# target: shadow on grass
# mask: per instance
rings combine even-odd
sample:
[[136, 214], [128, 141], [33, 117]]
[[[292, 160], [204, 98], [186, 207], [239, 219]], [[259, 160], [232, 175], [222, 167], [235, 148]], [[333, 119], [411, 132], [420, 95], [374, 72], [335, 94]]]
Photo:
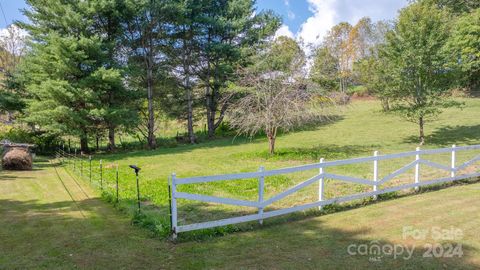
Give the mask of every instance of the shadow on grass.
[[[449, 146], [453, 144], [476, 144], [480, 143], [480, 125], [476, 125], [474, 126], [447, 126], [439, 128], [432, 132], [432, 134], [426, 136], [425, 140], [427, 144], [432, 144], [440, 146]], [[409, 143], [418, 143], [418, 136], [410, 136], [403, 141]]]
[[143, 268], [143, 260], [138, 260], [138, 256], [148, 256], [151, 267], [165, 262], [165, 257], [158, 253], [158, 248], [163, 248], [163, 244], [149, 238], [143, 233], [134, 232], [128, 224], [128, 219], [116, 217], [104, 211], [106, 206], [100, 201], [95, 199], [89, 199], [78, 201], [63, 201], [44, 203], [36, 200], [22, 201], [3, 199], [0, 203], [0, 235], [2, 235], [2, 243], [0, 247], [0, 269], [51, 269], [55, 268], [68, 269], [112, 269]]
[[[178, 244], [179, 249], [186, 247], [185, 257], [194, 257], [195, 261], [190, 260], [184, 267], [189, 268], [243, 268], [284, 269], [443, 269], [447, 268], [464, 269], [477, 269], [478, 265], [468, 262], [475, 257], [478, 250], [472, 246], [463, 244], [462, 249], [463, 253], [462, 257], [448, 258], [435, 257], [431, 258], [425, 258], [426, 247], [422, 244], [404, 244], [370, 236], [373, 226], [360, 228], [332, 228], [317, 220], [315, 221], [296, 222], [285, 226], [259, 230], [254, 233], [244, 233], [234, 236], [229, 236], [222, 239], [214, 239], [198, 243], [184, 243]], [[458, 246], [455, 241], [442, 242], [442, 246]], [[407, 254], [406, 247], [414, 252]], [[392, 254], [393, 250], [397, 250], [398, 254]], [[195, 249], [199, 245], [203, 246], [199, 249]]]
[[[254, 142], [261, 142], [266, 141], [265, 134], [260, 133], [252, 138], [243, 136], [224, 137], [192, 145], [182, 144], [175, 147], [166, 148], [162, 148], [154, 150], [140, 150], [124, 152], [110, 153], [106, 154], [109, 160], [114, 161], [123, 159], [126, 157], [130, 158], [139, 157], [146, 157], [170, 154], [184, 153], [199, 149], [203, 149], [234, 146], [246, 144]], [[333, 124], [344, 119], [344, 116], [333, 115], [328, 118], [298, 128], [294, 131], [304, 131], [315, 130], [321, 127]], [[278, 137], [279, 137], [289, 134], [285, 133], [279, 132]]]
[[[19, 178], [19, 177], [12, 175], [6, 175], [4, 172], [0, 171], [0, 181], [4, 181], [15, 180]], [[21, 177], [24, 179], [27, 177]]]
[[[128, 225], [103, 213], [104, 205], [97, 200], [87, 199], [75, 203], [71, 201], [44, 203], [37, 201], [0, 200], [0, 208], [2, 212], [0, 219], [0, 235], [10, 235], [0, 246], [0, 266], [7, 268], [49, 267], [72, 268], [76, 267], [85, 268], [168, 268], [172, 269], [225, 268], [324, 268], [345, 269], [349, 268], [364, 269], [373, 267], [380, 269], [405, 268], [414, 269], [438, 269], [446, 267], [453, 267], [457, 269], [479, 269], [477, 265], [468, 262], [480, 252], [475, 248], [462, 242], [463, 256], [450, 258], [424, 258], [425, 246], [408, 246], [415, 249], [410, 256], [405, 250], [395, 255], [390, 254], [388, 250], [378, 252], [374, 247], [406, 247], [402, 244], [375, 237], [375, 223], [360, 226], [341, 226], [337, 228], [326, 226], [319, 220], [306, 220], [275, 226], [265, 226], [254, 231], [207, 239], [200, 242], [190, 241], [172, 246], [168, 241], [148, 239], [145, 235], [136, 235]], [[442, 242], [442, 245], [457, 245], [457, 242]], [[367, 246], [367, 252], [363, 253], [362, 246]]]
[[[352, 212], [352, 219], [347, 223], [325, 224], [325, 220], [307, 218], [320, 215], [317, 209], [265, 220], [263, 227], [254, 222], [238, 227], [224, 227], [215, 233], [220, 236], [224, 233], [223, 237], [208, 236], [197, 231], [181, 234], [180, 240], [177, 244], [180, 248], [187, 247], [188, 257], [192, 256], [199, 260], [185, 267], [195, 267], [206, 268], [226, 266], [213, 258], [223, 259], [231, 257], [249, 264], [240, 266], [245, 267], [277, 268], [296, 269], [310, 268], [321, 269], [445, 269], [453, 268], [458, 269], [480, 269], [476, 259], [479, 251], [475, 246], [466, 245], [460, 238], [454, 241], [429, 239], [418, 241], [407, 239], [392, 241], [380, 236], [385, 229], [393, 229], [380, 226], [382, 220], [363, 221], [358, 222]], [[428, 246], [440, 246], [445, 250], [459, 246], [462, 252], [452, 257], [446, 253], [438, 254], [428, 258]], [[323, 213], [330, 213], [357, 208], [365, 204], [358, 204], [350, 206], [344, 206], [334, 205], [324, 208]], [[420, 192], [427, 192], [451, 186], [447, 184], [423, 188]], [[379, 201], [402, 197], [408, 195], [386, 194], [381, 196]], [[431, 230], [431, 227], [422, 227], [422, 223], [409, 224], [404, 222], [403, 226], [414, 226], [419, 229]], [[393, 238], [402, 239], [402, 228], [398, 227]], [[388, 213], [384, 218], [393, 218], [400, 213]], [[395, 255], [388, 252], [393, 248], [401, 252]], [[235, 261], [229, 260], [229, 267], [238, 266]], [[198, 244], [198, 240], [204, 248], [194, 249]], [[377, 246], [383, 249], [379, 253], [375, 253]], [[411, 254], [407, 253], [406, 248], [413, 249]], [[410, 212], [405, 206], [403, 211]], [[235, 234], [228, 233], [236, 230]], [[456, 183], [463, 184], [472, 182]]]
[[307, 148], [299, 148], [295, 147], [289, 148], [278, 148], [275, 153], [275, 155], [271, 155], [267, 150], [235, 154], [236, 157], [241, 158], [258, 158], [268, 160], [306, 160], [317, 161], [321, 158], [324, 158], [328, 160], [349, 158], [363, 154], [369, 154], [379, 146], [373, 145], [368, 146], [362, 145], [348, 145], [342, 146], [329, 144], [331, 145], [319, 145]]

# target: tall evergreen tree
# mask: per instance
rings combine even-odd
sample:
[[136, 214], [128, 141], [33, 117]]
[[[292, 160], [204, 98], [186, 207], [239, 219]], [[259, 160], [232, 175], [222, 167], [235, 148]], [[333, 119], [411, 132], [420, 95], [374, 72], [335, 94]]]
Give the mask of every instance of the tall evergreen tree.
[[[122, 53], [124, 33], [122, 26], [124, 17], [125, 5], [124, 0], [93, 0], [89, 2], [89, 8], [86, 15], [92, 19], [92, 33], [101, 38], [104, 59], [100, 59], [106, 68], [119, 70], [121, 77], [125, 77], [126, 62], [123, 60], [124, 56]], [[107, 94], [102, 97], [102, 104], [104, 108], [103, 120], [101, 126], [108, 130], [108, 146], [111, 151], [115, 149], [115, 132], [119, 127], [128, 128], [133, 128], [137, 126], [138, 122], [138, 112], [137, 114], [138, 102], [135, 100], [140, 96], [138, 92], [128, 88], [123, 80], [118, 80], [118, 76], [108, 76], [103, 78], [104, 81], [97, 86], [97, 88], [102, 87]]]
[[31, 52], [25, 60], [22, 70], [25, 77], [27, 91], [34, 97], [28, 103], [26, 121], [39, 126], [43, 131], [57, 135], [70, 135], [80, 137], [81, 151], [88, 151], [88, 135], [91, 130], [96, 128], [95, 123], [100, 120], [103, 114], [101, 109], [100, 99], [104, 93], [95, 91], [99, 79], [106, 75], [114, 75], [109, 71], [97, 65], [95, 59], [100, 49], [100, 40], [82, 37], [62, 37], [56, 33], [51, 33], [40, 43], [32, 44]]
[[[30, 9], [24, 11], [32, 23], [23, 23], [22, 26], [29, 31], [33, 41], [30, 45], [31, 50], [21, 69], [26, 88], [33, 98], [28, 101], [27, 115], [26, 120], [38, 126], [44, 131], [59, 135], [72, 135], [79, 136], [82, 151], [88, 151], [88, 133], [97, 133], [98, 129], [104, 127], [106, 122], [112, 122], [108, 116], [113, 115], [110, 96], [114, 93], [121, 96], [125, 93], [122, 82], [121, 71], [112, 64], [108, 41], [103, 34], [105, 32], [96, 28], [95, 20], [90, 12], [92, 1], [29, 0]], [[123, 110], [116, 110], [119, 115]], [[116, 108], [126, 108], [121, 105]]]
[[235, 73], [238, 67], [248, 65], [248, 58], [275, 33], [281, 22], [278, 16], [269, 11], [256, 14], [255, 1], [249, 0], [205, 0], [196, 2], [204, 4], [198, 18], [202, 32], [198, 40], [201, 51], [199, 69], [199, 77], [202, 81], [205, 92], [204, 98], [205, 102], [207, 124], [209, 137], [213, 137], [216, 130], [224, 118], [228, 103], [223, 90], [227, 87], [228, 83], [234, 81], [236, 77]]
[[195, 74], [195, 66], [198, 62], [199, 49], [197, 37], [199, 36], [198, 15], [202, 8], [202, 1], [197, 1], [186, 0], [184, 1], [179, 1], [181, 4], [178, 9], [179, 13], [176, 22], [176, 45], [179, 50], [176, 51], [179, 57], [179, 65], [178, 69], [181, 83], [180, 84], [185, 93], [185, 97], [187, 117], [187, 130], [189, 139], [192, 144], [196, 142], [194, 130], [194, 111], [193, 113], [194, 100], [193, 91], [194, 87], [193, 83]]
[[140, 130], [146, 136], [149, 148], [152, 149], [156, 148], [156, 142], [155, 133], [156, 129], [155, 120], [155, 92], [158, 92], [161, 80], [165, 73], [169, 64], [166, 53], [169, 48], [169, 41], [167, 34], [168, 30], [171, 26], [173, 10], [175, 1], [125, 0], [125, 7], [123, 13], [123, 25], [122, 29], [125, 33], [123, 46], [126, 51], [126, 58], [128, 59], [129, 83], [133, 86], [139, 89], [144, 89], [146, 100], [146, 131]]

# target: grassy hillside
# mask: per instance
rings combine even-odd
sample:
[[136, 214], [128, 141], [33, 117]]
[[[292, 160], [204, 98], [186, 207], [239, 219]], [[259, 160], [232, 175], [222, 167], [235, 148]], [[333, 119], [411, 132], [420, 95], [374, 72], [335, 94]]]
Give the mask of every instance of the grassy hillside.
[[[97, 195], [86, 185], [76, 181], [60, 168], [56, 169], [46, 162], [37, 162], [33, 172], [0, 172], [0, 236], [2, 240], [0, 247], [0, 269], [7, 269], [297, 269], [480, 269], [480, 243], [478, 211], [478, 200], [480, 193], [480, 184], [465, 185], [379, 203], [339, 213], [273, 225], [269, 222], [259, 229], [195, 241], [187, 241], [174, 244], [168, 241], [151, 238], [147, 231], [132, 227], [128, 219], [98, 199]], [[373, 255], [349, 255], [348, 246], [372, 245], [376, 243], [383, 245], [399, 245], [415, 249], [411, 257], [405, 260], [406, 252], [396, 258], [386, 255], [377, 260]], [[453, 228], [462, 232], [463, 236], [448, 240], [435, 240], [431, 234], [424, 239], [403, 238], [403, 229], [407, 225], [416, 229], [429, 230], [437, 226], [443, 229]], [[429, 244], [442, 244], [446, 250], [449, 245], [462, 247], [462, 257], [423, 257]]]
[[[142, 198], [151, 205], [155, 216], [152, 222], [162, 227], [167, 222], [168, 204], [167, 178], [174, 171], [178, 177], [194, 176], [253, 171], [257, 171], [260, 165], [268, 169], [287, 167], [316, 162], [322, 157], [329, 161], [371, 155], [375, 149], [383, 153], [391, 153], [414, 150], [417, 145], [417, 126], [404, 120], [398, 116], [381, 112], [379, 102], [371, 101], [354, 101], [349, 107], [340, 109], [331, 122], [304, 130], [282, 135], [277, 141], [277, 154], [271, 157], [267, 151], [267, 142], [263, 137], [250, 140], [244, 138], [224, 139], [196, 145], [148, 151], [143, 151], [97, 156], [93, 163], [94, 169], [98, 168], [98, 159], [103, 159], [106, 170], [104, 177], [112, 188], [114, 176], [114, 164], [120, 164], [120, 197], [128, 199], [135, 199], [134, 175], [127, 165], [135, 164], [142, 168], [141, 175], [141, 184]], [[427, 145], [423, 148], [434, 148], [450, 146], [455, 143], [459, 145], [480, 144], [480, 123], [480, 99], [465, 99], [465, 109], [449, 109], [434, 121], [426, 124]], [[247, 179], [239, 181], [220, 182], [211, 184], [183, 186], [179, 190], [225, 197], [255, 200], [257, 195], [257, 179]], [[180, 222], [205, 221], [214, 218], [224, 218], [241, 213], [251, 213], [254, 209], [244, 209], [180, 200]], [[283, 176], [267, 177], [266, 182], [266, 199], [314, 175], [318, 172], [312, 171]], [[349, 184], [327, 179], [326, 190], [326, 199], [369, 190], [368, 186]], [[317, 200], [317, 187], [314, 185], [273, 205], [270, 209], [301, 204]], [[333, 168], [331, 172], [360, 177], [372, 178], [372, 164], [358, 164]], [[380, 162], [380, 178], [410, 162], [411, 158]], [[424, 168], [421, 176], [423, 180], [436, 176], [448, 176], [445, 172]], [[413, 181], [413, 171], [392, 180], [386, 186]], [[449, 154], [428, 158], [448, 165]], [[460, 164], [477, 153], [459, 153], [457, 159]], [[94, 174], [94, 180], [98, 180], [98, 174]]]

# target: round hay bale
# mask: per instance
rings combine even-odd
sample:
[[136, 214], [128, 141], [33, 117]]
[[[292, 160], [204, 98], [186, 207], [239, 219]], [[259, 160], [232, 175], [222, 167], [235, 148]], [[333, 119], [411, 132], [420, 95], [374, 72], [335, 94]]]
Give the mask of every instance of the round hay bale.
[[31, 170], [32, 168], [32, 162], [33, 164], [32, 158], [29, 152], [25, 149], [24, 149], [15, 148], [10, 150], [3, 156], [2, 161], [2, 165], [3, 169], [8, 170]]

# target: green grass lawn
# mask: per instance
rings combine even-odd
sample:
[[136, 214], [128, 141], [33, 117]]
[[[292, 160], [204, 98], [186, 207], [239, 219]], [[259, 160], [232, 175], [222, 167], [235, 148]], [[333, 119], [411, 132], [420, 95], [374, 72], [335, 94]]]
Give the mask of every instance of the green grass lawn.
[[[341, 108], [331, 122], [314, 127], [280, 136], [277, 141], [277, 154], [271, 157], [267, 151], [267, 141], [263, 138], [250, 139], [240, 138], [221, 139], [196, 145], [189, 145], [160, 149], [153, 151], [140, 151], [96, 156], [92, 166], [97, 170], [93, 180], [98, 180], [98, 160], [102, 159], [106, 169], [104, 177], [111, 193], [114, 176], [114, 164], [120, 164], [120, 196], [130, 204], [135, 197], [135, 184], [133, 172], [128, 168], [128, 164], [135, 164], [142, 168], [141, 175], [141, 185], [142, 197], [145, 202], [150, 225], [161, 231], [168, 227], [168, 201], [167, 178], [174, 171], [178, 177], [195, 176], [255, 171], [261, 166], [270, 169], [293, 166], [316, 162], [322, 157], [328, 160], [344, 159], [362, 156], [370, 156], [376, 150], [386, 154], [414, 150], [417, 145], [418, 126], [405, 121], [397, 115], [382, 113], [380, 105], [376, 100], [355, 101], [346, 108]], [[433, 148], [480, 143], [480, 99], [465, 99], [465, 109], [448, 109], [435, 120], [426, 124], [427, 144], [423, 148]], [[192, 192], [210, 195], [250, 200], [256, 200], [258, 184], [256, 179], [181, 186], [180, 191]], [[256, 209], [241, 208], [180, 200], [180, 223], [205, 221], [250, 213]], [[266, 199], [316, 174], [317, 170], [289, 175], [266, 178]], [[326, 199], [370, 190], [368, 186], [351, 184], [328, 179], [326, 186]], [[313, 185], [296, 194], [274, 204], [268, 210], [311, 202], [317, 199], [317, 187]], [[330, 172], [359, 177], [372, 178], [372, 164], [356, 164], [332, 168]], [[380, 178], [413, 161], [411, 158], [380, 162]], [[413, 168], [412, 171], [394, 179], [384, 186], [390, 186], [413, 181]], [[448, 173], [426, 168], [421, 169], [423, 180], [437, 176], [446, 177]], [[449, 165], [449, 154], [426, 158]], [[459, 164], [479, 153], [462, 153], [456, 155]], [[85, 172], [88, 164], [84, 163]]]
[[[0, 172], [0, 269], [227, 269], [431, 269], [480, 269], [480, 241], [478, 211], [478, 199], [480, 195], [480, 184], [461, 185], [435, 191], [372, 204], [364, 207], [317, 217], [282, 223], [266, 222], [263, 228], [195, 241], [184, 241], [174, 244], [164, 239], [151, 238], [151, 232], [130, 225], [130, 219], [99, 199], [97, 194], [86, 183], [77, 181], [62, 168], [55, 169], [48, 161], [36, 163], [35, 170], [30, 172]], [[405, 261], [402, 257], [384, 256], [373, 262], [370, 255], [349, 255], [348, 246], [378, 243], [382, 245], [400, 245], [414, 249], [412, 257]], [[401, 237], [405, 225], [424, 230], [439, 226], [443, 229], [455, 228], [464, 234], [452, 240], [427, 237], [423, 240]], [[462, 257], [423, 257], [427, 244], [462, 245]]]

